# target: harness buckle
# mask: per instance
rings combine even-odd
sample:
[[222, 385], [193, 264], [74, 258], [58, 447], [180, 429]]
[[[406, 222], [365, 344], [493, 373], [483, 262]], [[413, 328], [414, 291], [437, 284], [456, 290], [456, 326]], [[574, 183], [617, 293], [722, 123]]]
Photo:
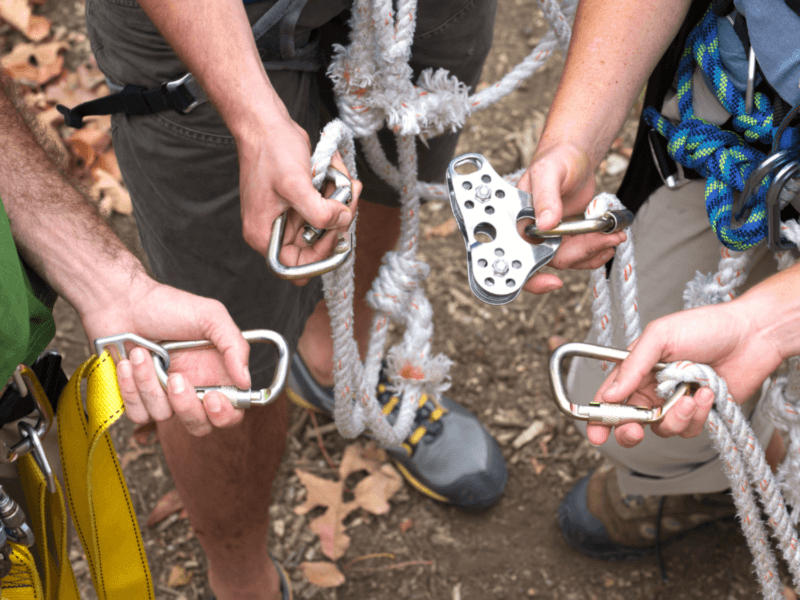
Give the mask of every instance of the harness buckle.
[[9, 448], [4, 441], [0, 441], [0, 463], [12, 463], [16, 461], [22, 456], [33, 450], [35, 446], [34, 438], [26, 434], [26, 426], [31, 429], [38, 441], [48, 433], [54, 418], [53, 409], [36, 375], [28, 366], [21, 364], [16, 369], [13, 376], [14, 382], [21, 397], [26, 397], [30, 395], [35, 405], [38, 415], [36, 425], [32, 426], [24, 421], [20, 421], [18, 425], [22, 439]]
[[196, 108], [208, 100], [207, 95], [191, 73], [188, 73], [178, 79], [168, 82], [163, 85], [168, 92], [173, 92], [178, 91], [183, 87], [184, 93], [192, 99], [191, 103], [180, 111], [183, 115], [191, 112]]
[[[278, 278], [290, 280], [305, 279], [325, 274], [338, 268], [344, 264], [351, 255], [353, 247], [353, 240], [340, 238], [331, 256], [317, 262], [291, 267], [282, 264], [279, 257], [283, 242], [286, 220], [286, 212], [275, 219], [267, 255], [267, 262], [270, 269]], [[336, 187], [330, 198], [349, 206], [352, 195], [351, 183], [348, 177], [333, 167], [329, 167], [326, 172], [326, 180], [332, 181]], [[326, 232], [306, 224], [302, 236], [304, 241], [310, 246]]]
[[[561, 237], [547, 237], [539, 244], [532, 244], [521, 236], [517, 229], [517, 221], [527, 218], [535, 219], [531, 195], [513, 186], [501, 178], [482, 154], [470, 153], [455, 158], [449, 165], [446, 176], [451, 208], [466, 245], [469, 285], [476, 297], [487, 304], [502, 305], [512, 301], [518, 296], [527, 280], [551, 260], [561, 243]], [[476, 167], [473, 172], [462, 174], [457, 169], [469, 165]]]
[[666, 140], [659, 135], [655, 129], [650, 128], [647, 135], [650, 151], [657, 171], [663, 183], [671, 190], [676, 190], [688, 184], [691, 180], [686, 177], [682, 165], [674, 161], [669, 155], [666, 146]]
[[[275, 332], [268, 330], [251, 330], [242, 332], [245, 339], [250, 343], [259, 342], [269, 343], [276, 348], [278, 355], [278, 362], [273, 380], [269, 387], [259, 390], [242, 390], [231, 385], [198, 387], [196, 390], [198, 398], [202, 400], [207, 392], [219, 392], [228, 398], [234, 408], [248, 409], [252, 406], [265, 406], [275, 400], [280, 394], [284, 388], [288, 372], [290, 355], [287, 344], [282, 336]], [[166, 342], [162, 346], [166, 352], [193, 349], [202, 349], [215, 348], [209, 340], [198, 340], [196, 341], [184, 341]], [[166, 391], [168, 375], [162, 355], [159, 353], [152, 356], [157, 375], [162, 386]]]
[[[587, 405], [573, 404], [568, 397], [562, 375], [562, 363], [569, 356], [579, 356], [618, 363], [622, 362], [630, 353], [626, 351], [585, 343], [573, 343], [562, 344], [552, 353], [549, 365], [550, 383], [556, 405], [561, 412], [572, 419], [610, 426], [615, 426], [631, 422], [650, 424], [659, 422], [683, 395], [687, 395], [691, 389], [690, 383], [680, 383], [667, 401], [661, 406], [649, 409], [642, 407], [624, 404], [591, 402]], [[657, 363], [652, 370], [657, 371], [663, 370], [667, 365], [663, 363]]]

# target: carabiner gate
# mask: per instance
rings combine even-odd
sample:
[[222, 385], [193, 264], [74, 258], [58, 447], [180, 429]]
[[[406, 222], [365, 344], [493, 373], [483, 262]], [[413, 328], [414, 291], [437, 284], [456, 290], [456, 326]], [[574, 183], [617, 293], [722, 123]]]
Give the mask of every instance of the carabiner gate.
[[[245, 339], [249, 342], [263, 342], [271, 344], [276, 348], [278, 355], [278, 362], [271, 386], [260, 390], [243, 390], [231, 385], [198, 387], [196, 390], [198, 398], [202, 400], [207, 392], [219, 392], [228, 398], [234, 408], [248, 409], [252, 406], [264, 406], [275, 400], [280, 394], [285, 386], [289, 365], [289, 354], [288, 347], [283, 337], [277, 333], [269, 330], [252, 330], [242, 332]], [[195, 341], [179, 341], [162, 343], [161, 347], [167, 352], [179, 350], [215, 348], [209, 340], [197, 340]], [[153, 355], [154, 366], [161, 385], [166, 391], [168, 375], [166, 366], [160, 353]]]
[[[649, 409], [642, 407], [624, 404], [591, 402], [588, 406], [570, 403], [562, 377], [562, 362], [569, 356], [579, 356], [618, 363], [622, 362], [630, 353], [626, 351], [584, 343], [566, 343], [557, 348], [551, 356], [549, 365], [551, 388], [557, 406], [562, 413], [573, 419], [610, 426], [615, 426], [630, 422], [649, 424], [660, 422], [682, 396], [687, 395], [691, 390], [691, 384], [684, 382], [680, 383], [667, 401], [661, 406]], [[663, 363], [657, 363], [652, 370], [657, 371], [663, 370], [667, 365]]]
[[[274, 220], [267, 256], [267, 262], [271, 271], [280, 278], [290, 280], [305, 279], [321, 275], [337, 269], [344, 264], [352, 252], [353, 246], [353, 239], [340, 238], [332, 254], [327, 258], [317, 262], [291, 267], [282, 264], [279, 257], [283, 242], [286, 223], [286, 212]], [[351, 182], [345, 175], [333, 167], [329, 167], [326, 173], [326, 181], [331, 181], [337, 186], [329, 198], [348, 205], [352, 196]], [[324, 234], [324, 230], [320, 230], [306, 224], [302, 236], [305, 242], [310, 245]]]

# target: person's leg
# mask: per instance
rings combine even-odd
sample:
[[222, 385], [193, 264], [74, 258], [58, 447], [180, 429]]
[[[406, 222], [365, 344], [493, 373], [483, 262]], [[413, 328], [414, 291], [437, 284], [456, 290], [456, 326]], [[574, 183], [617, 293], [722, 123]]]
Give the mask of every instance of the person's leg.
[[[300, 288], [271, 274], [264, 258], [243, 241], [238, 192], [239, 168], [235, 142], [211, 104], [205, 104], [186, 115], [169, 112], [140, 117], [113, 116], [113, 144], [131, 196], [143, 246], [155, 275], [164, 282], [223, 302], [241, 329], [271, 329], [283, 335], [291, 349], [295, 347], [303, 324], [321, 296], [319, 280]], [[218, 600], [243, 599], [273, 600], [279, 597], [279, 576], [267, 553], [270, 489], [284, 449], [287, 421], [285, 397], [267, 407], [249, 409], [241, 425], [199, 438], [191, 437], [175, 420], [159, 424], [160, 439], [177, 487], [208, 558], [210, 583]], [[91, 0], [86, 4], [90, 39], [99, 67], [114, 83], [153, 86], [182, 74], [183, 67], [134, 0]], [[296, 121], [319, 121], [310, 104], [313, 77], [284, 71], [272, 77], [274, 87], [295, 100], [287, 103]], [[273, 348], [260, 343], [251, 348], [250, 369], [254, 389], [269, 386], [276, 358]]]

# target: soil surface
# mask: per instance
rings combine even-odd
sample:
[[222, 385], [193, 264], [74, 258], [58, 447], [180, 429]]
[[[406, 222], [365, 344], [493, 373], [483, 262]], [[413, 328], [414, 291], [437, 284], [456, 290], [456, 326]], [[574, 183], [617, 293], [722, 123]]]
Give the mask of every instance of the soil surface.
[[[323, 560], [317, 537], [307, 528], [308, 518], [293, 512], [305, 493], [293, 469], [298, 465], [323, 477], [334, 478], [315, 440], [314, 429], [303, 410], [294, 408], [286, 456], [275, 484], [270, 548], [292, 576], [296, 598], [344, 598], [460, 600], [537, 598], [570, 600], [689, 599], [739, 600], [756, 597], [758, 588], [748, 550], [736, 522], [710, 524], [666, 545], [663, 556], [669, 581], [662, 580], [656, 557], [616, 564], [585, 558], [571, 551], [562, 540], [555, 517], [559, 502], [579, 479], [602, 462], [599, 454], [556, 409], [548, 387], [547, 363], [551, 336], [582, 341], [591, 323], [587, 273], [565, 273], [563, 289], [540, 298], [525, 294], [505, 307], [490, 307], [476, 300], [468, 288], [463, 241], [456, 230], [438, 227], [452, 218], [449, 206], [437, 201], [424, 207], [422, 253], [432, 268], [426, 290], [435, 310], [435, 349], [453, 357], [451, 396], [479, 416], [502, 445], [510, 473], [506, 494], [497, 505], [483, 514], [468, 514], [426, 498], [407, 485], [391, 502], [391, 512], [381, 517], [361, 513], [347, 521], [352, 543], [339, 566], [366, 555], [391, 553], [394, 557], [370, 558], [345, 571], [346, 583], [337, 589], [320, 589], [306, 582], [296, 566], [303, 560]], [[159, 600], [211, 598], [205, 575], [205, 558], [187, 520], [175, 516], [150, 529], [144, 524], [158, 499], [175, 487], [159, 447], [155, 442], [124, 467], [144, 537]], [[563, 61], [556, 55], [546, 67], [505, 100], [469, 119], [458, 152], [482, 152], [499, 173], [507, 173], [528, 163], [558, 81]], [[535, 0], [501, 0], [493, 49], [484, 71], [483, 82], [493, 83], [525, 56], [547, 30]], [[64, 355], [68, 373], [88, 357], [88, 344], [75, 312], [61, 300], [56, 307], [58, 330], [54, 344]], [[598, 190], [616, 190], [634, 134], [635, 113], [598, 179]], [[61, 26], [80, 31], [83, 27], [83, 2], [52, 0], [38, 9]], [[72, 556], [85, 598], [95, 598], [79, 545], [73, 545]], [[119, 454], [131, 453], [132, 425], [125, 418], [112, 432]], [[321, 419], [326, 450], [337, 463], [346, 442]], [[535, 420], [544, 424], [542, 434], [518, 449], [511, 442]], [[112, 223], [138, 249], [133, 217], [113, 216]], [[169, 585], [169, 575], [177, 565], [192, 575], [187, 585]], [[86, 42], [74, 41], [70, 60], [87, 60]]]

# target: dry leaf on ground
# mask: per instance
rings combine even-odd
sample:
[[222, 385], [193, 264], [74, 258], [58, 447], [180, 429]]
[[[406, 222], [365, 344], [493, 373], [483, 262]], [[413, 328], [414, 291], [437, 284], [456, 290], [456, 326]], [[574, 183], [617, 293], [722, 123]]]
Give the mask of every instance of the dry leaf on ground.
[[178, 494], [177, 490], [173, 489], [165, 494], [156, 504], [148, 517], [147, 523], [147, 527], [152, 527], [162, 521], [169, 516], [183, 509], [183, 504], [182, 500]]
[[339, 570], [334, 563], [328, 562], [304, 562], [299, 565], [299, 568], [308, 581], [314, 585], [325, 588], [341, 586], [345, 581], [345, 577]]
[[65, 42], [51, 42], [42, 44], [17, 44], [10, 53], [0, 59], [0, 63], [12, 79], [24, 84], [39, 86], [44, 84], [56, 77], [62, 72], [64, 61], [61, 51], [69, 47]]
[[180, 587], [188, 584], [191, 580], [192, 576], [192, 572], [188, 571], [183, 566], [175, 565], [172, 568], [168, 577], [167, 584], [170, 588]]
[[32, 13], [28, 0], [0, 0], [0, 17], [10, 25], [23, 33], [27, 31]]

